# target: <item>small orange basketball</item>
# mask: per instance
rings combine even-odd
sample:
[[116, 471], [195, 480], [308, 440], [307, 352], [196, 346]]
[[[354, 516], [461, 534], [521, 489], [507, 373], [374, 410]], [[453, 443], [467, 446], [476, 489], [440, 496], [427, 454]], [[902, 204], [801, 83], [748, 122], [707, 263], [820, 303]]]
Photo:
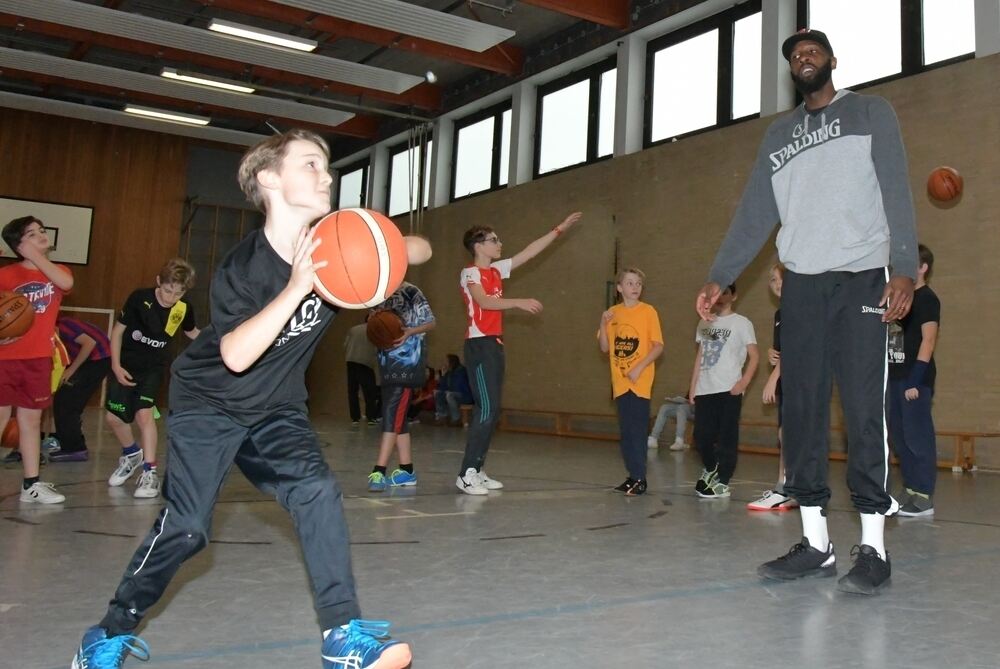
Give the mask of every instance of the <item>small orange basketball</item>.
[[29, 300], [21, 294], [7, 291], [0, 291], [0, 339], [23, 336], [32, 327], [34, 316], [34, 310]]
[[379, 349], [388, 349], [393, 347], [393, 343], [403, 335], [403, 324], [398, 315], [392, 311], [384, 310], [372, 314], [367, 321], [367, 335], [370, 342]]
[[360, 309], [378, 305], [391, 295], [402, 282], [408, 266], [406, 245], [398, 228], [388, 217], [371, 210], [355, 208], [331, 212], [316, 224], [315, 237], [323, 241], [311, 258], [315, 262], [326, 260], [328, 265], [316, 272], [315, 290], [324, 299], [343, 308]]
[[946, 166], [940, 166], [932, 171], [928, 178], [927, 186], [928, 194], [935, 200], [942, 202], [948, 202], [956, 198], [961, 194], [963, 186], [963, 179], [956, 169]]
[[16, 417], [11, 417], [4, 429], [0, 438], [0, 446], [11, 449], [18, 448], [19, 440], [19, 429], [16, 421]]

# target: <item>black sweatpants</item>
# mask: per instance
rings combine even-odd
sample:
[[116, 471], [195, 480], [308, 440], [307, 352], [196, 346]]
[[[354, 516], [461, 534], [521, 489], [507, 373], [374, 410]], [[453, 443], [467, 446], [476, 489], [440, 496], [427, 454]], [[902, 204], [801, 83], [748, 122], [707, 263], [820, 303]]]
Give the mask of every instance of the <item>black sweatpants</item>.
[[87, 446], [82, 430], [82, 414], [89, 400], [109, 373], [111, 364], [110, 357], [100, 360], [86, 360], [74, 373], [71, 378], [60, 387], [53, 397], [53, 416], [56, 433], [62, 452], [66, 453], [86, 450]]
[[475, 405], [468, 431], [465, 453], [459, 475], [463, 476], [468, 468], [482, 469], [500, 413], [505, 364], [504, 346], [499, 338], [490, 336], [465, 339], [464, 355]]
[[350, 417], [353, 422], [359, 422], [361, 415], [360, 405], [358, 395], [359, 388], [363, 394], [365, 405], [365, 415], [368, 421], [374, 421], [379, 415], [379, 391], [375, 381], [375, 373], [373, 369], [363, 364], [349, 361], [346, 363], [347, 369], [347, 387]]
[[881, 321], [885, 309], [878, 306], [887, 282], [888, 270], [883, 268], [857, 272], [829, 272], [812, 276], [785, 271], [781, 300], [781, 356], [783, 399], [783, 443], [786, 471], [785, 491], [805, 506], [826, 506], [829, 500], [828, 467], [831, 385], [836, 380], [844, 415], [848, 453], [847, 481], [853, 504], [862, 513], [887, 513], [895, 502], [888, 493], [888, 447], [886, 421], [887, 351], [887, 325]]
[[619, 421], [620, 441], [620, 450], [629, 478], [637, 480], [645, 480], [647, 471], [646, 461], [647, 449], [647, 437], [649, 425], [650, 409], [650, 399], [641, 397], [630, 390], [615, 398]]
[[129, 564], [101, 624], [113, 634], [129, 633], [137, 627], [149, 608], [158, 601], [181, 564], [208, 544], [214, 506], [230, 466], [235, 463], [249, 480], [264, 493], [273, 494], [292, 517], [310, 578], [321, 630], [331, 629], [360, 616], [351, 563], [348, 531], [338, 485], [321, 454], [317, 440], [305, 413], [290, 409], [279, 412], [250, 428], [238, 424], [223, 413], [199, 410], [171, 412], [168, 418], [169, 466], [163, 491], [166, 505]]
[[695, 396], [695, 410], [697, 418], [694, 428], [693, 437], [706, 471], [710, 472], [718, 468], [718, 478], [721, 483], [728, 484], [736, 470], [738, 455], [739, 430], [742, 402], [742, 395], [733, 395], [729, 391]]

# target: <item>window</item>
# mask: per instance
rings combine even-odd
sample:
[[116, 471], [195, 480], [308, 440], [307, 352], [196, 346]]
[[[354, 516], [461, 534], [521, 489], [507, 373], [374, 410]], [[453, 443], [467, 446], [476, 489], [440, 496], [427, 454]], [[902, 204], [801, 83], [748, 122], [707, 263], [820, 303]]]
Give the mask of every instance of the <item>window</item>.
[[[430, 169], [433, 142], [428, 140], [422, 150], [419, 144], [411, 148], [403, 146], [391, 154], [389, 181], [388, 216], [395, 216], [409, 212], [418, 208], [427, 206], [430, 188]], [[421, 173], [423, 174], [423, 183], [422, 198], [420, 197]]]
[[507, 183], [510, 148], [510, 135], [511, 113], [509, 102], [502, 106], [488, 109], [456, 123], [455, 140], [455, 152], [452, 199], [456, 199], [502, 187]]
[[901, 9], [900, 0], [867, 0], [863, 2], [845, 3], [841, 0], [808, 0], [808, 25], [826, 33], [837, 56], [837, 67], [833, 74], [833, 80], [837, 89], [845, 88], [899, 74], [902, 70], [901, 30]]
[[732, 103], [731, 118], [736, 119], [760, 113], [761, 85], [762, 15], [760, 11], [735, 22], [732, 57]]
[[975, 52], [975, 23], [974, 0], [923, 0], [922, 7], [923, 41], [923, 64], [928, 65], [959, 56]]
[[652, 128], [651, 141], [654, 142], [717, 124], [718, 43], [719, 32], [715, 29], [658, 51], [653, 60]]
[[368, 165], [366, 161], [362, 166], [357, 164], [345, 167], [339, 171], [338, 196], [337, 209], [363, 207], [366, 201], [367, 179]]
[[540, 175], [612, 155], [613, 148], [616, 89], [616, 66], [613, 58], [550, 83], [539, 88], [536, 129], [535, 174]]

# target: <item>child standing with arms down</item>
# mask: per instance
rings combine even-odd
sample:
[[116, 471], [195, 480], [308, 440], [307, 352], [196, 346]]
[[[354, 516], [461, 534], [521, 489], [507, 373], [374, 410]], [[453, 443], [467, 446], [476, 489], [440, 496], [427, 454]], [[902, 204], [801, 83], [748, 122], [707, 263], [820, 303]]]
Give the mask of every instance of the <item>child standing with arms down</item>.
[[239, 166], [239, 183], [249, 199], [266, 213], [265, 224], [238, 243], [220, 264], [211, 283], [211, 323], [173, 364], [168, 426], [172, 462], [163, 495], [167, 504], [132, 558], [101, 622], [85, 631], [71, 669], [119, 669], [130, 652], [148, 658], [148, 647], [134, 633], [151, 607], [158, 602], [181, 564], [208, 544], [213, 510], [226, 475], [234, 463], [255, 486], [273, 496], [294, 518], [322, 635], [321, 657], [323, 669], [400, 669], [411, 663], [409, 645], [387, 640], [389, 623], [362, 620], [352, 572], [349, 537], [339, 486], [325, 461], [306, 412], [305, 372], [336, 311], [313, 292], [315, 272], [327, 264], [310, 259], [323, 240], [314, 239], [311, 223], [330, 211], [329, 151], [325, 140], [310, 131], [293, 130], [270, 137], [249, 150]]
[[576, 212], [567, 217], [546, 234], [532, 242], [511, 258], [501, 259], [502, 243], [492, 227], [478, 225], [466, 230], [462, 242], [473, 258], [473, 264], [463, 269], [460, 275], [460, 284], [468, 318], [464, 354], [476, 407], [468, 433], [464, 457], [456, 484], [463, 493], [484, 496], [488, 491], [503, 488], [502, 483], [487, 476], [483, 468], [495, 426], [499, 418], [505, 362], [502, 335], [502, 311], [516, 308], [535, 315], [543, 309], [539, 300], [528, 298], [504, 298], [502, 282], [516, 269], [539, 254], [580, 219], [583, 214]]
[[645, 275], [640, 269], [628, 268], [620, 271], [616, 278], [616, 287], [622, 301], [603, 313], [598, 332], [598, 342], [602, 352], [609, 353], [612, 387], [619, 417], [620, 449], [628, 475], [625, 481], [614, 489], [630, 496], [645, 494], [647, 489], [646, 472], [646, 438], [649, 419], [650, 400], [655, 371], [654, 361], [663, 353], [663, 339], [658, 315], [653, 307], [640, 301]]
[[736, 468], [742, 396], [756, 371], [759, 356], [753, 324], [746, 318], [734, 312], [731, 305], [737, 299], [736, 284], [730, 284], [721, 294], [715, 304], [716, 318], [710, 322], [702, 319], [697, 328], [696, 341], [699, 345], [693, 368], [689, 397], [694, 398], [697, 415], [694, 430], [694, 439], [703, 461], [704, 471], [694, 487], [701, 498], [728, 498], [730, 494], [729, 482]]

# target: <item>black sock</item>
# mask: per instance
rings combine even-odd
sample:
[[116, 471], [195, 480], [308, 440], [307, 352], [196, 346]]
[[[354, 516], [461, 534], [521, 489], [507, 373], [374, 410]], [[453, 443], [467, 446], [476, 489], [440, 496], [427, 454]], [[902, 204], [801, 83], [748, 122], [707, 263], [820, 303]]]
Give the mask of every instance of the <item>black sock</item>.
[[36, 477], [24, 478], [22, 485], [23, 490], [28, 490], [33, 485], [39, 481], [39, 476], [34, 476]]
[[372, 471], [372, 473], [380, 473], [384, 475], [386, 474], [387, 467], [383, 466], [375, 466]]
[[410, 474], [412, 474], [414, 470], [412, 462], [408, 464], [400, 464], [399, 467], [402, 470]]

